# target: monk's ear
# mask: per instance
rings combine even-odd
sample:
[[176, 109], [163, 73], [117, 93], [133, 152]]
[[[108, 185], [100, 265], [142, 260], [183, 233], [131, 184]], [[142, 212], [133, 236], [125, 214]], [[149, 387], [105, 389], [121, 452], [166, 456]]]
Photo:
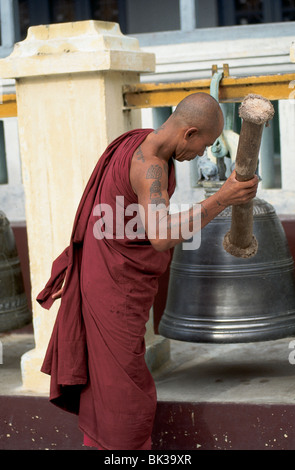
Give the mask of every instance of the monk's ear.
[[199, 132], [198, 128], [194, 127], [192, 127], [188, 128], [185, 132], [185, 135], [184, 136], [186, 140], [192, 139], [190, 138], [197, 136], [195, 135], [199, 134]]

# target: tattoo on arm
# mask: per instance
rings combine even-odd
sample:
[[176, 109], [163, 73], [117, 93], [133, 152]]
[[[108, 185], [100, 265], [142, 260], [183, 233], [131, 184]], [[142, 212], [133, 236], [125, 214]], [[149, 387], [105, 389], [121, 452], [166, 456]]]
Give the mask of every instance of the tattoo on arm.
[[160, 196], [162, 195], [161, 190], [161, 184], [159, 180], [155, 180], [151, 185], [150, 189], [150, 193], [151, 195], [156, 193]]
[[162, 168], [158, 165], [151, 165], [148, 170], [146, 174], [146, 179], [156, 179], [160, 180], [162, 176]]
[[161, 183], [161, 179], [163, 174], [162, 167], [159, 165], [151, 165], [148, 169], [146, 175], [146, 179], [151, 179], [155, 180], [151, 183], [150, 190], [150, 196], [151, 204], [155, 205], [164, 204], [166, 208], [167, 201], [162, 197]]
[[207, 218], [208, 214], [208, 212], [204, 205], [202, 203], [201, 205], [201, 209], [202, 207], [203, 211], [201, 211], [201, 217], [203, 220]]
[[159, 198], [153, 198], [151, 199], [151, 203], [156, 205], [163, 204], [164, 204], [166, 208], [166, 200], [163, 198], [157, 197]]
[[219, 202], [221, 201], [217, 200], [216, 201], [217, 205], [221, 207], [225, 207], [224, 208], [227, 206], [225, 205]]
[[145, 160], [144, 155], [142, 151], [141, 147], [140, 145], [136, 152], [137, 160], [142, 160], [140, 161], [145, 162]]

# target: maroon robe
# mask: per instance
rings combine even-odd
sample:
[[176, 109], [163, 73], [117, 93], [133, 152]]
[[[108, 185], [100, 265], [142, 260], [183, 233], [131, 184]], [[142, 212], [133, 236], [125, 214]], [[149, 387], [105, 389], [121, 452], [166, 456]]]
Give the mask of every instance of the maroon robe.
[[[51, 402], [64, 409], [79, 415], [79, 427], [98, 448], [113, 450], [136, 450], [149, 448], [156, 405], [156, 392], [154, 382], [145, 362], [145, 327], [157, 290], [159, 276], [164, 273], [170, 260], [170, 251], [157, 253], [144, 233], [133, 239], [130, 235], [136, 213], [126, 215], [125, 210], [131, 204], [138, 204], [129, 180], [131, 160], [134, 152], [153, 129], [137, 129], [124, 134], [110, 144], [99, 160], [86, 187], [77, 212], [69, 247], [54, 261], [50, 280], [36, 299], [47, 310], [53, 303], [51, 295], [61, 287], [66, 273], [66, 278], [60, 306], [41, 371], [51, 375], [50, 398]], [[96, 225], [100, 219], [98, 209], [100, 204], [106, 204], [113, 209], [114, 218], [113, 225], [102, 225], [103, 236], [97, 237]], [[169, 197], [174, 192], [175, 186], [174, 168], [172, 163], [169, 170]], [[131, 223], [128, 234], [119, 222], [123, 213], [123, 227]], [[120, 196], [119, 202], [125, 204], [119, 207], [116, 196]], [[139, 224], [133, 228], [139, 230]]]

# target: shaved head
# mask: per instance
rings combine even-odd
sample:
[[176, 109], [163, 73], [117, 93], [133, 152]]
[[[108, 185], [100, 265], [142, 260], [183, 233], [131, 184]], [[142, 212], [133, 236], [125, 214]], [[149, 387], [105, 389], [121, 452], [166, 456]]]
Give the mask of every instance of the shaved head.
[[219, 104], [212, 96], [206, 93], [201, 92], [189, 95], [178, 104], [172, 116], [178, 120], [181, 125], [192, 127], [196, 127], [203, 132], [207, 132], [215, 127], [223, 126], [223, 114]]

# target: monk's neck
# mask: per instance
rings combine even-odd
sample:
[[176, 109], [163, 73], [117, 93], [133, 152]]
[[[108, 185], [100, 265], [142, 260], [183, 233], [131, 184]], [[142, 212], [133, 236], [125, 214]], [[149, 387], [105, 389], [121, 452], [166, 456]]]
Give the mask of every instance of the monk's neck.
[[168, 126], [164, 123], [163, 125], [149, 134], [145, 142], [146, 148], [150, 154], [152, 154], [165, 161], [168, 162], [175, 152], [176, 146], [176, 136]]

